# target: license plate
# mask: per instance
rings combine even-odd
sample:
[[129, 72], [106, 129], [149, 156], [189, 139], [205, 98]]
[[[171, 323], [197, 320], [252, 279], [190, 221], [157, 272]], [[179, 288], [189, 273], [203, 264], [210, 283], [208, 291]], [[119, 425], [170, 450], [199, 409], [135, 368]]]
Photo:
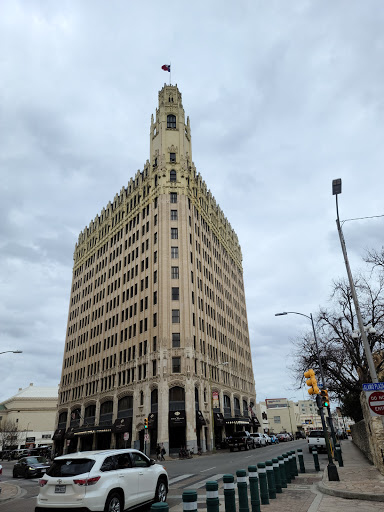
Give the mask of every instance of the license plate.
[[66, 485], [55, 485], [55, 493], [57, 493], [62, 494], [66, 492]]

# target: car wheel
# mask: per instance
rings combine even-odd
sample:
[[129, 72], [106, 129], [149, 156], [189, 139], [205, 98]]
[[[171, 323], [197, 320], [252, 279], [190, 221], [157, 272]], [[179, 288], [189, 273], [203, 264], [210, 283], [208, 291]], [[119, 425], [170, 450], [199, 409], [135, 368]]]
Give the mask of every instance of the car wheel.
[[111, 493], [108, 497], [105, 505], [104, 512], [123, 512], [123, 509], [121, 497], [118, 493]]
[[245, 450], [248, 451], [249, 449], [249, 445], [247, 442], [245, 445]]
[[14, 478], [18, 478], [18, 476], [16, 472], [14, 471], [13, 470], [12, 477]]
[[165, 481], [162, 479], [160, 479], [157, 484], [157, 485], [155, 493], [155, 502], [166, 502], [167, 494], [167, 487]]

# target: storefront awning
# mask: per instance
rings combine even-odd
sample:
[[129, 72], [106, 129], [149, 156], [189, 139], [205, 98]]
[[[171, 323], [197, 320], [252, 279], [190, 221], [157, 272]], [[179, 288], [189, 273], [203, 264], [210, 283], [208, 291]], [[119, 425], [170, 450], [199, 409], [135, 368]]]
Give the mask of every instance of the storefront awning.
[[52, 439], [55, 441], [60, 441], [64, 439], [65, 433], [65, 429], [57, 429], [54, 433]]
[[196, 410], [196, 424], [197, 426], [201, 426], [206, 425], [206, 421], [201, 411], [200, 410]]
[[169, 414], [169, 426], [172, 427], [184, 427], [186, 424], [186, 411], [184, 410], [179, 410], [177, 411], [170, 411]]
[[112, 426], [112, 432], [117, 433], [122, 433], [127, 432], [132, 430], [132, 417], [126, 417], [124, 418], [116, 419], [113, 425]]
[[78, 436], [91, 435], [95, 433], [110, 433], [112, 429], [112, 426], [85, 426], [78, 428], [74, 429], [74, 436]]
[[217, 427], [221, 427], [225, 425], [225, 421], [222, 413], [217, 413], [215, 412], [213, 416], [214, 416], [214, 425]]
[[156, 429], [157, 427], [157, 413], [155, 413], [151, 412], [148, 416], [148, 429]]
[[226, 418], [225, 420], [225, 424], [228, 425], [236, 425], [249, 426], [250, 424], [250, 419], [245, 417], [233, 417], [229, 418]]

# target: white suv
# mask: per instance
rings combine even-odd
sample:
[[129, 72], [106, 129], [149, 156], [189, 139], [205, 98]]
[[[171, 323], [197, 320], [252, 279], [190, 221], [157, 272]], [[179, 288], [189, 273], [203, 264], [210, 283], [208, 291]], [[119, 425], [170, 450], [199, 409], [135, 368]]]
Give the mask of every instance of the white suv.
[[131, 449], [93, 451], [73, 453], [55, 458], [47, 472], [39, 481], [40, 490], [37, 500], [36, 512], [47, 512], [47, 509], [85, 509], [91, 511], [122, 512], [126, 509], [154, 501], [160, 501], [165, 502], [168, 490], [168, 476], [164, 467], [137, 450]]
[[259, 447], [267, 445], [266, 440], [261, 433], [252, 433], [249, 435], [253, 438], [255, 447]]

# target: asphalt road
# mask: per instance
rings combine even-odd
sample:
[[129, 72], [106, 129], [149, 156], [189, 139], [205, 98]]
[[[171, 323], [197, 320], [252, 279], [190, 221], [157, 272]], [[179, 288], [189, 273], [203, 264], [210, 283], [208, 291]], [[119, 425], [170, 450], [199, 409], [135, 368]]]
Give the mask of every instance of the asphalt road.
[[[307, 471], [313, 469], [313, 457], [308, 451], [306, 439], [277, 444], [248, 451], [232, 452], [225, 450], [221, 450], [212, 455], [195, 456], [191, 459], [183, 460], [171, 460], [164, 462], [170, 481], [170, 490], [167, 501], [171, 508], [179, 503], [184, 488], [202, 488], [207, 480], [216, 479], [227, 473], [235, 474], [237, 469], [247, 469], [251, 465], [271, 459], [287, 451], [302, 448]], [[14, 500], [0, 504], [0, 512], [34, 512], [38, 490], [38, 479], [26, 479], [20, 478], [16, 480], [12, 478], [12, 470], [14, 463], [4, 461], [1, 481], [17, 484], [22, 490], [22, 495]], [[326, 455], [318, 455], [323, 467], [326, 463]], [[137, 512], [148, 512], [150, 507], [143, 507]]]

